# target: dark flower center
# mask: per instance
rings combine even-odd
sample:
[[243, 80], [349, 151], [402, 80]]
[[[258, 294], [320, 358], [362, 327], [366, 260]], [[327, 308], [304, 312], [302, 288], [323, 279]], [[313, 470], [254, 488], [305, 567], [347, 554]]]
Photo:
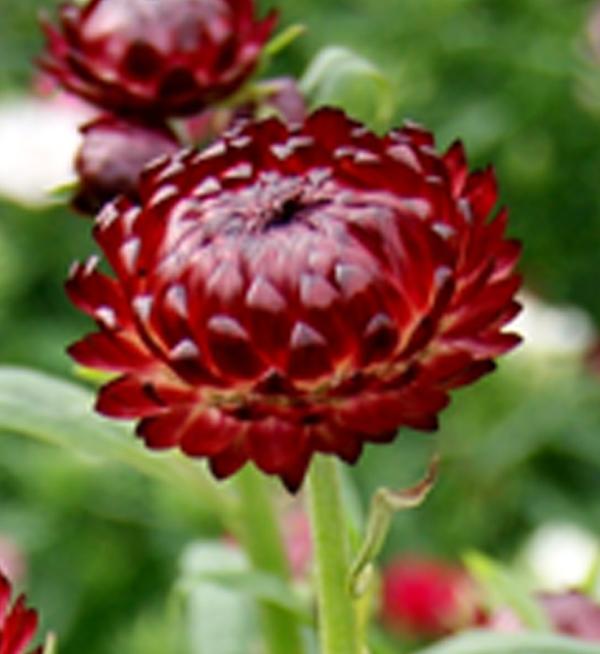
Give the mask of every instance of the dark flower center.
[[278, 210], [275, 210], [267, 220], [264, 226], [265, 231], [275, 228], [285, 226], [291, 224], [307, 207], [300, 199], [298, 196], [286, 200]]

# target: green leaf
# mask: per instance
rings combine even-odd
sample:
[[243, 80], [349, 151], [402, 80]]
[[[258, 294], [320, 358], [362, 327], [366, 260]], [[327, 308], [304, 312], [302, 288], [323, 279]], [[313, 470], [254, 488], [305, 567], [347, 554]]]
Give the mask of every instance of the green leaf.
[[463, 558], [469, 571], [486, 593], [491, 603], [497, 607], [508, 607], [517, 615], [525, 626], [534, 629], [548, 631], [552, 628], [541, 606], [535, 599], [529, 588], [523, 583], [521, 579], [505, 567], [481, 553], [477, 552], [470, 552]]
[[257, 620], [251, 600], [236, 589], [229, 588], [209, 577], [213, 575], [230, 575], [241, 574], [248, 571], [248, 563], [242, 551], [230, 545], [213, 542], [199, 542], [188, 547], [181, 560], [181, 572], [177, 587], [179, 598], [182, 605], [185, 623], [186, 645], [185, 651], [191, 654], [246, 654], [251, 648], [250, 643], [257, 638], [256, 628]]
[[373, 563], [380, 552], [387, 536], [394, 513], [417, 507], [424, 501], [436, 481], [439, 460], [436, 454], [431, 461], [426, 474], [419, 482], [407, 488], [396, 490], [383, 487], [379, 488], [372, 497], [365, 535], [361, 546], [352, 563], [349, 575], [349, 586], [352, 594], [355, 599], [367, 592], [371, 583], [373, 572]]
[[131, 423], [116, 422], [101, 417], [93, 412], [94, 395], [80, 386], [40, 372], [16, 367], [0, 366], [0, 430], [30, 437], [43, 442], [63, 447], [90, 460], [102, 463], [108, 461], [119, 462], [147, 475], [171, 484], [175, 484], [195, 495], [200, 503], [212, 508], [219, 517], [228, 520], [232, 510], [230, 499], [208, 475], [203, 467], [176, 452], [160, 453], [152, 452], [132, 435]]
[[220, 570], [208, 570], [188, 579], [190, 583], [203, 582], [209, 582], [219, 586], [245, 595], [255, 600], [268, 603], [283, 609], [306, 622], [310, 622], [311, 617], [306, 608], [298, 598], [290, 592], [289, 587], [273, 575], [247, 570], [226, 571]]
[[420, 650], [413, 654], [599, 654], [600, 647], [596, 644], [554, 634], [534, 632], [524, 632], [516, 634], [506, 634], [489, 631], [473, 631], [463, 633], [457, 636], [446, 639], [430, 647]]
[[387, 127], [392, 117], [394, 109], [393, 93], [389, 80], [373, 63], [346, 48], [335, 46], [325, 48], [318, 53], [310, 64], [299, 83], [300, 89], [310, 99], [312, 106], [330, 105], [339, 106], [352, 116], [376, 128]]

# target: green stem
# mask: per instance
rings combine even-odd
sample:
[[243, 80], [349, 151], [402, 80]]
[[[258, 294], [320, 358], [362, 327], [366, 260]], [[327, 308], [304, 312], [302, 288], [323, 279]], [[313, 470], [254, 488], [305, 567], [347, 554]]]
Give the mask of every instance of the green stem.
[[347, 526], [343, 516], [340, 485], [336, 461], [330, 457], [317, 456], [313, 462], [309, 474], [309, 486], [311, 521], [316, 563], [316, 576], [321, 654], [357, 654], [361, 652], [354, 609], [347, 582], [349, 563], [349, 548], [347, 534]]
[[[290, 577], [289, 568], [269, 489], [263, 475], [249, 465], [237, 475], [240, 498], [240, 509], [242, 520], [240, 535], [244, 543], [247, 554], [256, 571], [275, 576], [285, 583], [289, 583]], [[292, 614], [283, 608], [263, 601], [260, 607], [263, 630], [268, 654], [303, 654], [303, 646], [298, 622]]]

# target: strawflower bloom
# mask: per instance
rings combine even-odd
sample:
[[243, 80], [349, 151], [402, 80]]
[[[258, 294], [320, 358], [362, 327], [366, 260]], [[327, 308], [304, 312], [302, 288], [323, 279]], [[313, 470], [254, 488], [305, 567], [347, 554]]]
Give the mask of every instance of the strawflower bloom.
[[140, 419], [136, 431], [151, 448], [178, 447], [191, 456], [206, 457], [216, 477], [228, 477], [250, 460], [265, 473], [279, 476], [290, 490], [299, 487], [313, 453], [320, 451], [355, 463], [366, 442], [381, 443], [393, 440], [400, 425], [428, 431], [437, 427], [437, 413], [448, 403], [448, 390], [471, 382], [494, 367], [492, 359], [513, 347], [519, 338], [501, 329], [519, 311], [514, 296], [520, 281], [514, 270], [520, 245], [504, 238], [506, 211], [490, 218], [498, 196], [492, 170], [469, 173], [460, 143], [438, 156], [430, 133], [412, 124], [380, 138], [336, 109], [324, 108], [310, 115], [303, 124], [291, 127], [275, 119], [241, 125], [204, 152], [186, 151], [144, 170], [137, 203], [123, 197], [106, 207], [97, 218], [93, 233], [117, 277], [99, 272], [95, 258], [73, 267], [66, 289], [76, 306], [96, 319], [99, 330], [70, 347], [71, 356], [85, 366], [121, 373], [101, 390], [96, 408], [108, 417]]
[[435, 559], [413, 556], [402, 556], [391, 562], [382, 572], [381, 616], [384, 623], [389, 629], [400, 634], [426, 638], [434, 638], [478, 624], [480, 613], [478, 593], [472, 580], [464, 569]]
[[[25, 599], [22, 595], [10, 606], [12, 589], [9, 581], [0, 572], [0, 654], [25, 654], [25, 650], [31, 642], [37, 628], [38, 619], [36, 611], [25, 606]], [[39, 647], [34, 650], [30, 650], [28, 654], [41, 654], [43, 648]]]
[[67, 2], [60, 8], [60, 26], [56, 27], [46, 20], [43, 24], [47, 39], [47, 49], [40, 62], [43, 69], [65, 88], [99, 106], [117, 113], [160, 117], [191, 114], [235, 92], [255, 69], [263, 47], [274, 26], [276, 15], [272, 12], [263, 21], [255, 18], [253, 0], [92, 0], [83, 6]]

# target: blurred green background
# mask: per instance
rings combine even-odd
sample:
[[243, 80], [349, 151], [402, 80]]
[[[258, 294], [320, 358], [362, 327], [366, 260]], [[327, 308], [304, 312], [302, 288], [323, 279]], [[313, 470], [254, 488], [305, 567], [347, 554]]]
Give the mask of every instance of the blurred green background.
[[[550, 301], [577, 304], [600, 323], [600, 50], [600, 26], [594, 41], [588, 31], [595, 3], [572, 0], [280, 0], [281, 26], [304, 23], [308, 32], [280, 56], [270, 72], [300, 75], [318, 50], [329, 43], [345, 46], [370, 59], [390, 78], [397, 107], [391, 125], [410, 117], [435, 131], [442, 147], [460, 136], [476, 165], [494, 162], [505, 202], [511, 209], [511, 233], [525, 243], [522, 268], [528, 288]], [[456, 396], [435, 438], [407, 432], [391, 447], [370, 449], [352, 474], [364, 506], [371, 491], [382, 483], [401, 485], [417, 479], [430, 452], [438, 444], [446, 455], [441, 481], [425, 507], [397, 519], [385, 555], [411, 550], [453, 558], [474, 547], [509, 561], [535, 527], [549, 520], [569, 520], [600, 536], [600, 382], [587, 373], [578, 355], [525, 352], [505, 362], [498, 373]], [[161, 620], [183, 546], [195, 537], [219, 535], [218, 520], [194, 498], [123, 467], [99, 462], [8, 434], [0, 442], [0, 535], [9, 536], [23, 552], [28, 565], [27, 588], [33, 602], [43, 608], [44, 623], [61, 633], [61, 654], [116, 652], [164, 654]], [[73, 371], [63, 349], [86, 329], [86, 322], [67, 303], [61, 286], [70, 262], [93, 251], [88, 222], [61, 207], [31, 209], [0, 197], [0, 362], [31, 366], [69, 378]], [[3, 99], [30, 92], [33, 75], [32, 61], [43, 45], [36, 17], [40, 9], [54, 10], [51, 0], [0, 0], [0, 116]]]

